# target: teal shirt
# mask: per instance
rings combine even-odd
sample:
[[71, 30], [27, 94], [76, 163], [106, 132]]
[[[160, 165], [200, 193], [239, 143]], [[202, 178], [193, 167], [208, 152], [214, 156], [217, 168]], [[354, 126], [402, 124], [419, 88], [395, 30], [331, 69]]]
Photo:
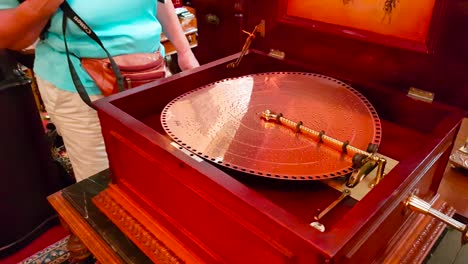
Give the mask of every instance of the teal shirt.
[[[67, 0], [70, 6], [93, 30], [100, 39], [112, 56], [134, 53], [153, 52], [164, 47], [160, 43], [162, 28], [156, 17], [157, 0]], [[64, 46], [62, 30], [62, 12], [60, 9], [52, 16], [51, 25], [44, 40], [39, 41], [36, 47], [34, 68], [35, 74], [41, 78], [50, 82], [61, 89], [69, 91], [76, 92], [76, 89], [72, 81], [68, 65]], [[83, 84], [90, 95], [100, 94], [99, 90], [93, 81], [80, 65], [80, 58], [105, 58], [106, 54], [95, 41], [90, 38], [69, 19], [67, 25], [67, 42], [73, 63]], [[0, 0], [0, 9], [13, 8], [20, 3], [16, 0]]]

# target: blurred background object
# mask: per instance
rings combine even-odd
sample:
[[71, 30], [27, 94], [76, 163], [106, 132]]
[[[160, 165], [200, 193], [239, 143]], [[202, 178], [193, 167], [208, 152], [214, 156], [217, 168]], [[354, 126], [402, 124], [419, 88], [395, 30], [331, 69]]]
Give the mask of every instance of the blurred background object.
[[63, 168], [59, 163], [55, 162], [51, 155], [50, 146], [46, 136], [45, 131], [31, 88], [31, 82], [19, 65], [13, 53], [8, 50], [0, 50], [0, 108], [2, 127], [0, 131], [0, 210], [2, 214], [0, 225], [0, 258], [20, 249], [52, 226], [57, 224], [57, 216], [46, 200], [47, 196], [68, 185], [72, 182]]

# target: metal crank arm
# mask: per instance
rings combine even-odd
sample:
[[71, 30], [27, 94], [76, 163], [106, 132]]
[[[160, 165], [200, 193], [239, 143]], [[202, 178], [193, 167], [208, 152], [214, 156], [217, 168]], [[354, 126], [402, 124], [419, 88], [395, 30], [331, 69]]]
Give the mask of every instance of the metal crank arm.
[[350, 190], [346, 189], [342, 192], [342, 193], [340, 197], [339, 197], [327, 207], [316, 216], [314, 218], [316, 221], [310, 223], [310, 227], [311, 226], [315, 228], [321, 232], [324, 232], [325, 230], [325, 226], [318, 221], [322, 218], [338, 204], [344, 199], [351, 194]]

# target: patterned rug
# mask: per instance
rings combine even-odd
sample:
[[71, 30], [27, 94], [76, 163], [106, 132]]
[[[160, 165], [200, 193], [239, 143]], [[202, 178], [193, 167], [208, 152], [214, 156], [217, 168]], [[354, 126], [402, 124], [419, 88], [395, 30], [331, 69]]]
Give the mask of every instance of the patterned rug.
[[21, 264], [65, 264], [69, 263], [68, 261], [69, 253], [67, 250], [67, 244], [69, 236], [64, 238], [44, 249], [38, 252], [24, 260], [18, 263]]

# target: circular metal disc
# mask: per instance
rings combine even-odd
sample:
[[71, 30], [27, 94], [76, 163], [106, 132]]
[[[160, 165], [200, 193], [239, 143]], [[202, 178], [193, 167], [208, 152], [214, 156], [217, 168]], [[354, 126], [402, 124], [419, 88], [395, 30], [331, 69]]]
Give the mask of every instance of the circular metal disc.
[[342, 176], [352, 171], [352, 158], [313, 140], [305, 135], [296, 132], [280, 124], [268, 122], [260, 118], [260, 113], [268, 109], [274, 111], [295, 122], [302, 121], [304, 126], [317, 131], [323, 130], [326, 134], [343, 142], [349, 140], [350, 144], [365, 151], [369, 143], [379, 144], [381, 137], [381, 127], [379, 118], [373, 106], [358, 92], [348, 85], [340, 81], [323, 75], [298, 72], [273, 72], [245, 76], [223, 80], [195, 89], [176, 98], [165, 107], [161, 116], [163, 128], [174, 141], [200, 157], [229, 168], [264, 177], [297, 180], [315, 180]]

